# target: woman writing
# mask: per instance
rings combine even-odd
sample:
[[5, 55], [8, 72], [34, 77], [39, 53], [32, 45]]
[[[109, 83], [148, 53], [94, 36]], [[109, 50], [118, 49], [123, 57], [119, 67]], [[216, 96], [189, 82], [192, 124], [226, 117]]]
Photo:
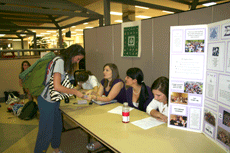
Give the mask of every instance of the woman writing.
[[151, 91], [150, 87], [146, 86], [143, 80], [144, 78], [143, 72], [138, 68], [131, 68], [127, 70], [126, 75], [127, 75], [125, 79], [126, 83], [127, 86], [131, 86], [127, 89], [126, 93], [127, 101], [130, 107], [133, 107], [142, 111], [146, 111], [146, 109], [148, 105], [151, 101], [153, 99], [153, 95]]
[[76, 89], [78, 90], [82, 89], [81, 91], [82, 93], [86, 93], [88, 95], [95, 93], [99, 92], [98, 91], [98, 90], [100, 84], [95, 76], [89, 71], [82, 71], [78, 73], [75, 73], [74, 78], [75, 76], [75, 81], [77, 82], [77, 86]]
[[[88, 100], [95, 99], [93, 100], [100, 101], [107, 101], [116, 100], [120, 103], [124, 103], [122, 102], [126, 101], [126, 92], [124, 82], [120, 79], [118, 69], [116, 65], [112, 63], [108, 63], [104, 65], [103, 70], [104, 78], [101, 82], [99, 89], [96, 95], [93, 95], [89, 96]], [[101, 95], [105, 94], [105, 96], [104, 97]]]
[[[151, 89], [154, 95], [154, 98], [150, 103], [147, 108], [146, 112], [150, 115], [162, 121], [167, 123], [168, 117], [168, 94], [169, 82], [168, 78], [164, 77], [160, 77], [154, 81], [151, 87]], [[158, 108], [159, 112], [157, 110]]]
[[[36, 144], [34, 152], [37, 153], [46, 152], [47, 149], [50, 143], [51, 143], [52, 148], [54, 148], [54, 153], [63, 153], [59, 149], [61, 137], [62, 127], [62, 122], [61, 113], [59, 109], [60, 102], [51, 101], [49, 93], [49, 86], [47, 85], [40, 96], [38, 96], [37, 100], [40, 113], [39, 130], [38, 132]], [[61, 50], [60, 52], [60, 56], [55, 58], [50, 62], [48, 67], [46, 79], [46, 83], [48, 83], [51, 77], [52, 71], [53, 73], [53, 78], [54, 90], [64, 93], [73, 94], [77, 96], [78, 97], [83, 97], [84, 95], [80, 92], [75, 89], [70, 89], [65, 87], [61, 85], [61, 83], [64, 79], [65, 75], [65, 71], [66, 72], [71, 75], [73, 72], [77, 63], [85, 56], [85, 52], [83, 48], [79, 45], [75, 44], [66, 49]], [[54, 60], [57, 60], [53, 68], [53, 66]]]

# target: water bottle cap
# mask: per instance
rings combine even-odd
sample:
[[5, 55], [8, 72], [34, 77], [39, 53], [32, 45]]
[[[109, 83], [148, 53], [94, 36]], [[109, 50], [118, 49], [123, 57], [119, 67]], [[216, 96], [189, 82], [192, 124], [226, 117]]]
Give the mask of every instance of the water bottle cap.
[[124, 102], [124, 104], [123, 102], [124, 106], [128, 106], [128, 102]]

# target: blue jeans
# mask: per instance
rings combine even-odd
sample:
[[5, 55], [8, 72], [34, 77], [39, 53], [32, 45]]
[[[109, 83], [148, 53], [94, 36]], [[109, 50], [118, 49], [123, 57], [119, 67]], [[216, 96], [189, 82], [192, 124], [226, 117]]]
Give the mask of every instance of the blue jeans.
[[52, 103], [48, 102], [40, 96], [39, 96], [37, 100], [38, 102], [38, 106], [40, 114], [39, 128], [37, 138], [36, 144], [35, 148], [34, 153], [44, 153], [48, 149], [50, 142], [52, 147], [52, 148], [57, 149], [55, 148], [59, 148], [61, 139], [62, 127], [62, 122], [61, 111], [59, 110], [60, 102], [58, 102]]

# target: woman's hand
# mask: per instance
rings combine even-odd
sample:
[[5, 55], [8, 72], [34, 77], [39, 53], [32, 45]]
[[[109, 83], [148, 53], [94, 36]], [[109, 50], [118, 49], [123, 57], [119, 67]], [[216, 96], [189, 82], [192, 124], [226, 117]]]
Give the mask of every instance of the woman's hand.
[[163, 122], [167, 123], [168, 119], [168, 117], [162, 114], [160, 117], [160, 118]]
[[76, 90], [74, 94], [75, 95], [78, 97], [83, 98], [84, 96], [85, 95], [80, 92]]

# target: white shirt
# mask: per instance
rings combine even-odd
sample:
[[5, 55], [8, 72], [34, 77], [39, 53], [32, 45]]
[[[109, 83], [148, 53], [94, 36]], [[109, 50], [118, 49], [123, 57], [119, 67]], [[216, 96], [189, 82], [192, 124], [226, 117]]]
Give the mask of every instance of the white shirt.
[[89, 75], [89, 76], [88, 80], [84, 83], [82, 84], [82, 88], [87, 90], [92, 89], [97, 86], [98, 86], [99, 88], [100, 84], [97, 79], [94, 75]]
[[151, 110], [155, 109], [155, 111], [158, 107], [160, 113], [161, 113], [166, 116], [168, 116], [168, 108], [167, 104], [163, 104], [163, 102], [160, 102], [154, 99], [149, 103], [149, 105], [147, 107], [146, 112], [150, 115]]

